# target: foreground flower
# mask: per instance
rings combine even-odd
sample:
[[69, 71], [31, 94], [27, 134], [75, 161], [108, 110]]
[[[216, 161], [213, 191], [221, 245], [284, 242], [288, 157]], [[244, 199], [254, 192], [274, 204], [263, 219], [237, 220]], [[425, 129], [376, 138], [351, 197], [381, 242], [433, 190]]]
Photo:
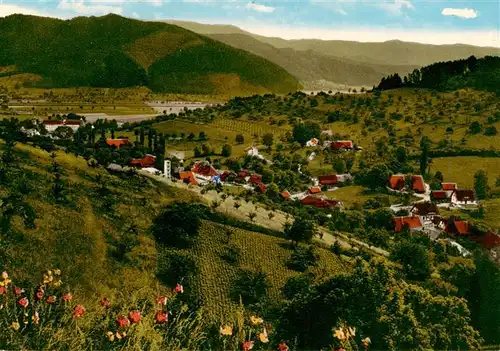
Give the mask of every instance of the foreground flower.
[[133, 324], [137, 324], [139, 323], [141, 319], [141, 315], [139, 311], [135, 310], [137, 311], [134, 311], [130, 312], [128, 316], [130, 320]]
[[0, 287], [0, 295], [3, 294], [5, 294], [7, 291], [5, 287], [1, 286]]
[[81, 305], [78, 305], [74, 307], [74, 310], [73, 319], [79, 318], [83, 316], [85, 312], [85, 308]]
[[107, 336], [110, 341], [114, 341], [115, 336], [113, 332], [109, 331], [107, 332]]
[[117, 323], [118, 327], [125, 327], [131, 324], [130, 323], [130, 322], [125, 316], [121, 315], [116, 319], [116, 325]]
[[167, 313], [162, 311], [158, 311], [156, 314], [155, 318], [155, 322], [158, 324], [163, 324], [168, 322], [168, 317]]
[[220, 334], [224, 336], [231, 336], [233, 332], [232, 326], [230, 325], [225, 325], [224, 327], [220, 327]]
[[285, 343], [280, 343], [278, 346], [278, 350], [281, 351], [289, 351], [289, 348], [287, 344]]
[[18, 305], [24, 308], [26, 308], [29, 304], [29, 300], [25, 297], [22, 298], [17, 301], [17, 303]]
[[355, 333], [356, 329], [351, 327], [347, 327], [349, 328], [346, 328], [346, 336], [347, 338], [354, 337], [355, 335]]
[[46, 299], [47, 304], [48, 303], [51, 304], [57, 301], [55, 300], [57, 299], [56, 296], [52, 296], [54, 295], [50, 296]]
[[16, 331], [20, 329], [20, 324], [17, 322], [13, 322], [11, 326], [15, 331], [16, 329]]
[[252, 349], [254, 345], [254, 342], [252, 341], [247, 341], [243, 343], [242, 347], [242, 351], [248, 351]]
[[341, 341], [345, 340], [346, 337], [344, 331], [343, 332], [342, 328], [337, 328], [339, 329], [335, 329], [334, 336]]
[[39, 316], [38, 312], [36, 311], [35, 311], [32, 317], [32, 320], [35, 325], [37, 325], [38, 324], [40, 319]]
[[361, 341], [364, 348], [368, 348], [368, 347], [371, 343], [371, 339], [368, 337], [365, 338]]
[[3, 271], [1, 276], [3, 280], [7, 280], [9, 276], [7, 272]]
[[251, 315], [250, 320], [253, 326], [254, 325], [258, 325], [263, 323], [264, 322], [262, 318], [254, 316], [252, 316]]
[[62, 300], [68, 302], [72, 300], [72, 294], [70, 293], [68, 293], [62, 296]]
[[55, 275], [61, 275], [61, 270], [59, 269], [55, 269], [54, 272]]
[[42, 299], [44, 294], [44, 293], [43, 289], [39, 289], [35, 295], [35, 300], [38, 301]]
[[25, 292], [25, 290], [19, 287], [14, 287], [13, 289], [16, 296], [20, 295]]
[[106, 298], [103, 298], [100, 302], [101, 305], [106, 307], [110, 307], [111, 306], [111, 302]]
[[162, 305], [166, 305], [167, 303], [167, 298], [163, 296], [158, 296], [157, 301], [158, 304]]
[[178, 282], [174, 290], [177, 293], [183, 293], [183, 286], [180, 284]]
[[259, 335], [259, 340], [263, 343], [268, 343], [269, 341], [267, 332], [265, 328], [264, 327], [263, 333], [262, 331]]

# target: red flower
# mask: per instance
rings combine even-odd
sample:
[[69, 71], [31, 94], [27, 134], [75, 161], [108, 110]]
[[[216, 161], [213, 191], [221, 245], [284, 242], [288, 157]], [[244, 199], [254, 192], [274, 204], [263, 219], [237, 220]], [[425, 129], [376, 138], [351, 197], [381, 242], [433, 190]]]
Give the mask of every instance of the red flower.
[[43, 298], [44, 292], [41, 288], [36, 294], [35, 296], [35, 300], [39, 301], [40, 300]]
[[248, 351], [252, 349], [254, 345], [254, 342], [252, 341], [247, 341], [243, 343], [242, 347], [242, 351]]
[[72, 294], [70, 293], [68, 293], [62, 296], [62, 300], [68, 302], [72, 300]]
[[1, 286], [0, 289], [0, 295], [3, 294], [5, 294], [7, 291], [5, 287]]
[[167, 304], [167, 298], [163, 296], [159, 296], [157, 299], [158, 304], [165, 305]]
[[101, 305], [106, 307], [110, 307], [111, 306], [111, 302], [106, 298], [103, 298], [100, 302]]
[[338, 351], [344, 351], [344, 349], [343, 348], [339, 348], [339, 349], [336, 350]]
[[130, 312], [128, 316], [130, 320], [133, 324], [137, 324], [139, 323], [141, 319], [141, 315], [139, 311], [135, 310], [137, 311], [134, 311]]
[[177, 283], [176, 288], [175, 286], [174, 292], [179, 293], [183, 293], [183, 286], [181, 284]]
[[286, 345], [288, 344], [282, 343], [281, 342], [278, 346], [279, 351], [288, 351], [289, 349], [290, 348]]
[[51, 304], [55, 302], [56, 301], [56, 297], [54, 296], [49, 296], [46, 300], [47, 303]]
[[26, 308], [29, 304], [29, 300], [25, 297], [22, 298], [17, 301], [17, 303], [18, 305], [24, 308]]
[[19, 287], [15, 287], [13, 288], [15, 295], [19, 296], [17, 295], [20, 295], [25, 292], [25, 290]]
[[162, 311], [158, 311], [156, 314], [155, 320], [157, 324], [161, 324], [169, 322], [168, 321], [168, 317], [167, 313]]
[[81, 305], [78, 305], [74, 307], [74, 310], [73, 319], [79, 318], [83, 316], [85, 312], [85, 308]]
[[118, 327], [125, 327], [129, 325], [130, 325], [130, 321], [124, 316], [120, 315], [116, 320], [116, 325], [117, 323]]

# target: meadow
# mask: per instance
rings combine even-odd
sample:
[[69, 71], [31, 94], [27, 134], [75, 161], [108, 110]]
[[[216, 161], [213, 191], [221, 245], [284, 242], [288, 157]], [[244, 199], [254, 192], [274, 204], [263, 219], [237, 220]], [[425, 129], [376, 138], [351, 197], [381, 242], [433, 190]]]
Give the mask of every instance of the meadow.
[[475, 157], [473, 156], [460, 156], [458, 157], [453, 157], [433, 158], [431, 166], [431, 174], [439, 171], [442, 173], [446, 182], [456, 182], [460, 188], [473, 188], [474, 182], [474, 175], [477, 171], [482, 170], [486, 172], [490, 186], [494, 187], [496, 180], [500, 175], [500, 158]]

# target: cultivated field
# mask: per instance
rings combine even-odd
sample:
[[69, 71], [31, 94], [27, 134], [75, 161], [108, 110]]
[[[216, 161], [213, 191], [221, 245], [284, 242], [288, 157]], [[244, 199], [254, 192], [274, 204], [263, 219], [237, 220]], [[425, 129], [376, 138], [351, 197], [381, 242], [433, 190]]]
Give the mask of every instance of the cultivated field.
[[464, 156], [460, 157], [454, 157], [436, 158], [432, 160], [431, 169], [431, 173], [433, 174], [437, 171], [441, 171], [445, 181], [458, 183], [458, 186], [464, 188], [472, 188], [474, 184], [474, 175], [478, 170], [483, 170], [487, 173], [490, 186], [494, 186], [496, 180], [500, 175], [500, 158], [491, 158], [468, 156]]

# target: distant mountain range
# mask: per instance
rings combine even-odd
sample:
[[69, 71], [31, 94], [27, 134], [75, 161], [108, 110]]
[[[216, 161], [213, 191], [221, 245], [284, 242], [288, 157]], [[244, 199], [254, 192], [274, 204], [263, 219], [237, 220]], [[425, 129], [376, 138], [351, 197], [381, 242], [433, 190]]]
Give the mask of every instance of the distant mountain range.
[[250, 33], [234, 26], [224, 25], [211, 25], [182, 21], [166, 21], [168, 22], [210, 37], [230, 45], [266, 58], [284, 68], [302, 82], [306, 88], [314, 85], [316, 90], [316, 82], [323, 80], [325, 86], [343, 84], [353, 86], [361, 85], [370, 86], [377, 85], [381, 78], [392, 73], [398, 73], [403, 76], [415, 69], [437, 62], [464, 59], [472, 55], [479, 58], [489, 55], [499, 55], [499, 48], [489, 48], [458, 44], [454, 45], [433, 45], [405, 42], [395, 40], [379, 43], [370, 43], [330, 40], [286, 40], [279, 38], [270, 38]]
[[294, 91], [301, 88], [298, 80], [281, 67], [263, 58], [177, 26], [158, 22], [146, 22], [124, 18], [117, 15], [108, 15], [101, 17], [82, 17], [66, 20], [20, 15], [13, 15], [0, 19], [0, 66], [14, 66], [7, 74], [28, 73], [38, 75], [36, 86], [49, 88], [85, 86], [100, 87], [122, 87], [147, 86], [156, 92], [199, 94], [244, 94]]

